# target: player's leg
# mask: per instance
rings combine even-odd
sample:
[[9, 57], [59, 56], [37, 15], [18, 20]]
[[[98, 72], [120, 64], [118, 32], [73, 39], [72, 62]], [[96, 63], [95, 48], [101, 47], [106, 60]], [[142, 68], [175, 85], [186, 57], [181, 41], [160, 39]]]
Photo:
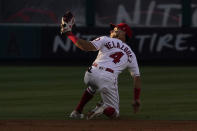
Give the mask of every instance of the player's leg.
[[109, 117], [111, 118], [115, 118], [119, 116], [119, 98], [118, 89], [113, 87], [109, 87], [105, 88], [102, 92], [101, 90], [101, 95], [105, 108], [103, 112], [103, 114], [104, 114]]
[[96, 90], [96, 88], [92, 86], [91, 85], [92, 81], [93, 81], [90, 73], [88, 72], [86, 72], [84, 79], [85, 83], [89, 86], [84, 92], [77, 106], [74, 111], [70, 114], [70, 117], [74, 118], [79, 117], [77, 118], [81, 118], [82, 112], [85, 105], [92, 99], [94, 94], [95, 94]]
[[103, 112], [103, 114], [104, 114], [109, 117], [112, 118], [117, 118], [119, 115], [119, 95], [117, 83], [117, 78], [112, 76], [108, 76], [107, 80], [108, 78], [113, 79], [110, 81], [111, 80], [106, 81], [106, 82], [102, 87], [100, 93], [101, 91], [101, 97], [103, 101], [105, 108]]
[[99, 106], [95, 106], [97, 107], [91, 111], [87, 117], [87, 119], [91, 119], [96, 116], [98, 116], [102, 114], [104, 114], [110, 118], [115, 118], [119, 116], [119, 97], [117, 83], [116, 79], [114, 79], [114, 82], [111, 75], [110, 80], [107, 78], [106, 80], [104, 76], [103, 79], [104, 79], [101, 84], [100, 82], [101, 87], [99, 87], [99, 90], [101, 94], [101, 99], [102, 97], [103, 104]]
[[99, 115], [103, 114], [110, 118], [117, 118], [119, 115], [119, 97], [118, 93], [111, 91], [113, 92], [108, 93], [108, 91], [104, 91], [106, 92], [101, 92], [102, 102], [102, 103], [97, 104], [95, 108], [88, 113], [87, 118], [88, 120], [93, 118], [94, 117], [101, 116]]
[[91, 87], [88, 87], [84, 92], [76, 108], [75, 109], [70, 115], [71, 118], [83, 118], [84, 117], [82, 113], [84, 106], [92, 99], [94, 94], [95, 94], [95, 91], [92, 90]]
[[96, 91], [94, 90], [89, 86], [84, 92], [80, 100], [80, 101], [77, 106], [75, 110], [79, 112], [80, 113], [82, 113], [84, 106], [92, 99], [94, 94], [95, 94]]

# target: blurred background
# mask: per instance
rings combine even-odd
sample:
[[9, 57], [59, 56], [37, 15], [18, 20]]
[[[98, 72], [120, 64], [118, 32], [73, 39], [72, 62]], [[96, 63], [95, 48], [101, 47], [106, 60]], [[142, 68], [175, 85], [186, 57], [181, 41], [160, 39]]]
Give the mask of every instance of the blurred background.
[[[91, 40], [102, 35], [109, 35], [109, 23], [117, 24], [121, 22], [127, 23], [131, 28], [133, 32], [133, 37], [128, 43], [136, 54], [142, 75], [142, 94], [143, 108], [141, 114], [137, 115], [131, 113], [130, 105], [132, 98], [132, 83], [129, 74], [124, 71], [119, 80], [121, 105], [122, 116], [137, 119], [179, 119], [196, 120], [197, 116], [196, 96], [197, 92], [197, 83], [196, 79], [197, 67], [197, 1], [195, 0], [32, 0], [0, 0], [0, 119], [64, 119], [66, 110], [67, 115], [72, 111], [79, 99], [85, 87], [83, 83], [83, 76], [86, 69], [95, 59], [97, 52], [84, 52], [77, 48], [67, 37], [60, 34], [60, 24], [61, 18], [67, 10], [72, 11], [75, 16], [76, 22], [76, 26], [72, 29], [76, 36], [87, 40]], [[97, 96], [92, 104], [88, 105], [87, 110], [97, 101]]]
[[89, 40], [102, 35], [109, 35], [109, 23], [117, 24], [121, 22], [127, 23], [133, 30], [133, 38], [129, 43], [130, 45], [137, 55], [140, 62], [144, 64], [156, 64], [160, 63], [164, 64], [168, 63], [179, 64], [187, 63], [193, 64], [197, 62], [196, 45], [196, 41], [197, 11], [197, 1], [193, 0], [152, 0], [148, 1], [136, 0], [109, 0], [105, 1], [87, 0], [74, 0], [70, 1], [66, 0], [43, 0], [41, 1], [37, 0], [33, 1], [23, 0], [14, 1], [10, 0], [0, 0], [0, 34], [1, 38], [0, 51], [0, 59], [5, 62], [11, 62], [15, 60], [19, 63], [25, 61], [33, 62], [31, 61], [41, 62], [54, 61], [62, 63], [66, 60], [80, 64], [91, 63], [94, 59], [96, 54], [90, 55], [81, 51], [75, 47], [72, 43], [59, 33], [59, 26], [61, 18], [67, 10], [72, 11], [76, 18], [76, 29], [72, 29], [78, 36]]

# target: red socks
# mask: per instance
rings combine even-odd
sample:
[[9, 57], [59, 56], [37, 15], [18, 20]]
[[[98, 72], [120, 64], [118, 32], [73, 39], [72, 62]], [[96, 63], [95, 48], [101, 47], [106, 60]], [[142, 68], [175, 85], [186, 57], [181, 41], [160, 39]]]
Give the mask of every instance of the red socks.
[[92, 99], [93, 95], [91, 94], [86, 90], [85, 91], [78, 105], [75, 110], [79, 112], [80, 114], [82, 112], [83, 108], [86, 104], [86, 103]]
[[111, 118], [115, 117], [115, 109], [112, 107], [108, 107], [103, 111], [103, 115], [104, 114], [109, 117]]

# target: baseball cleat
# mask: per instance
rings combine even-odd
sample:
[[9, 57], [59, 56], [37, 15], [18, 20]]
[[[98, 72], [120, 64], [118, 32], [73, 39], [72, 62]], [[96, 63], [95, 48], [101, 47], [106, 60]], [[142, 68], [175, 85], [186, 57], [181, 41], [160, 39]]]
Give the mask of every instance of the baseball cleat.
[[72, 113], [70, 114], [70, 118], [79, 119], [83, 119], [84, 118], [84, 114], [82, 114], [78, 112], [76, 110], [72, 111]]
[[101, 113], [102, 115], [104, 110], [103, 103], [101, 105], [100, 103], [98, 104], [97, 105], [93, 110], [88, 113], [86, 119], [89, 120], [93, 118], [93, 117], [97, 117], [101, 115]]

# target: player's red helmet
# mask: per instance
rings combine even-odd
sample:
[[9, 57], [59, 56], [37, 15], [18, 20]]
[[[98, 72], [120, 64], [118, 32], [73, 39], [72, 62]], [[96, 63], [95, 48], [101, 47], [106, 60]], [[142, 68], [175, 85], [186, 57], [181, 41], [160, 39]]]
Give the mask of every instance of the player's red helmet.
[[121, 23], [116, 25], [111, 23], [110, 24], [111, 28], [113, 28], [117, 27], [121, 29], [122, 31], [126, 32], [126, 34], [130, 39], [132, 36], [132, 31], [130, 27], [125, 23]]

